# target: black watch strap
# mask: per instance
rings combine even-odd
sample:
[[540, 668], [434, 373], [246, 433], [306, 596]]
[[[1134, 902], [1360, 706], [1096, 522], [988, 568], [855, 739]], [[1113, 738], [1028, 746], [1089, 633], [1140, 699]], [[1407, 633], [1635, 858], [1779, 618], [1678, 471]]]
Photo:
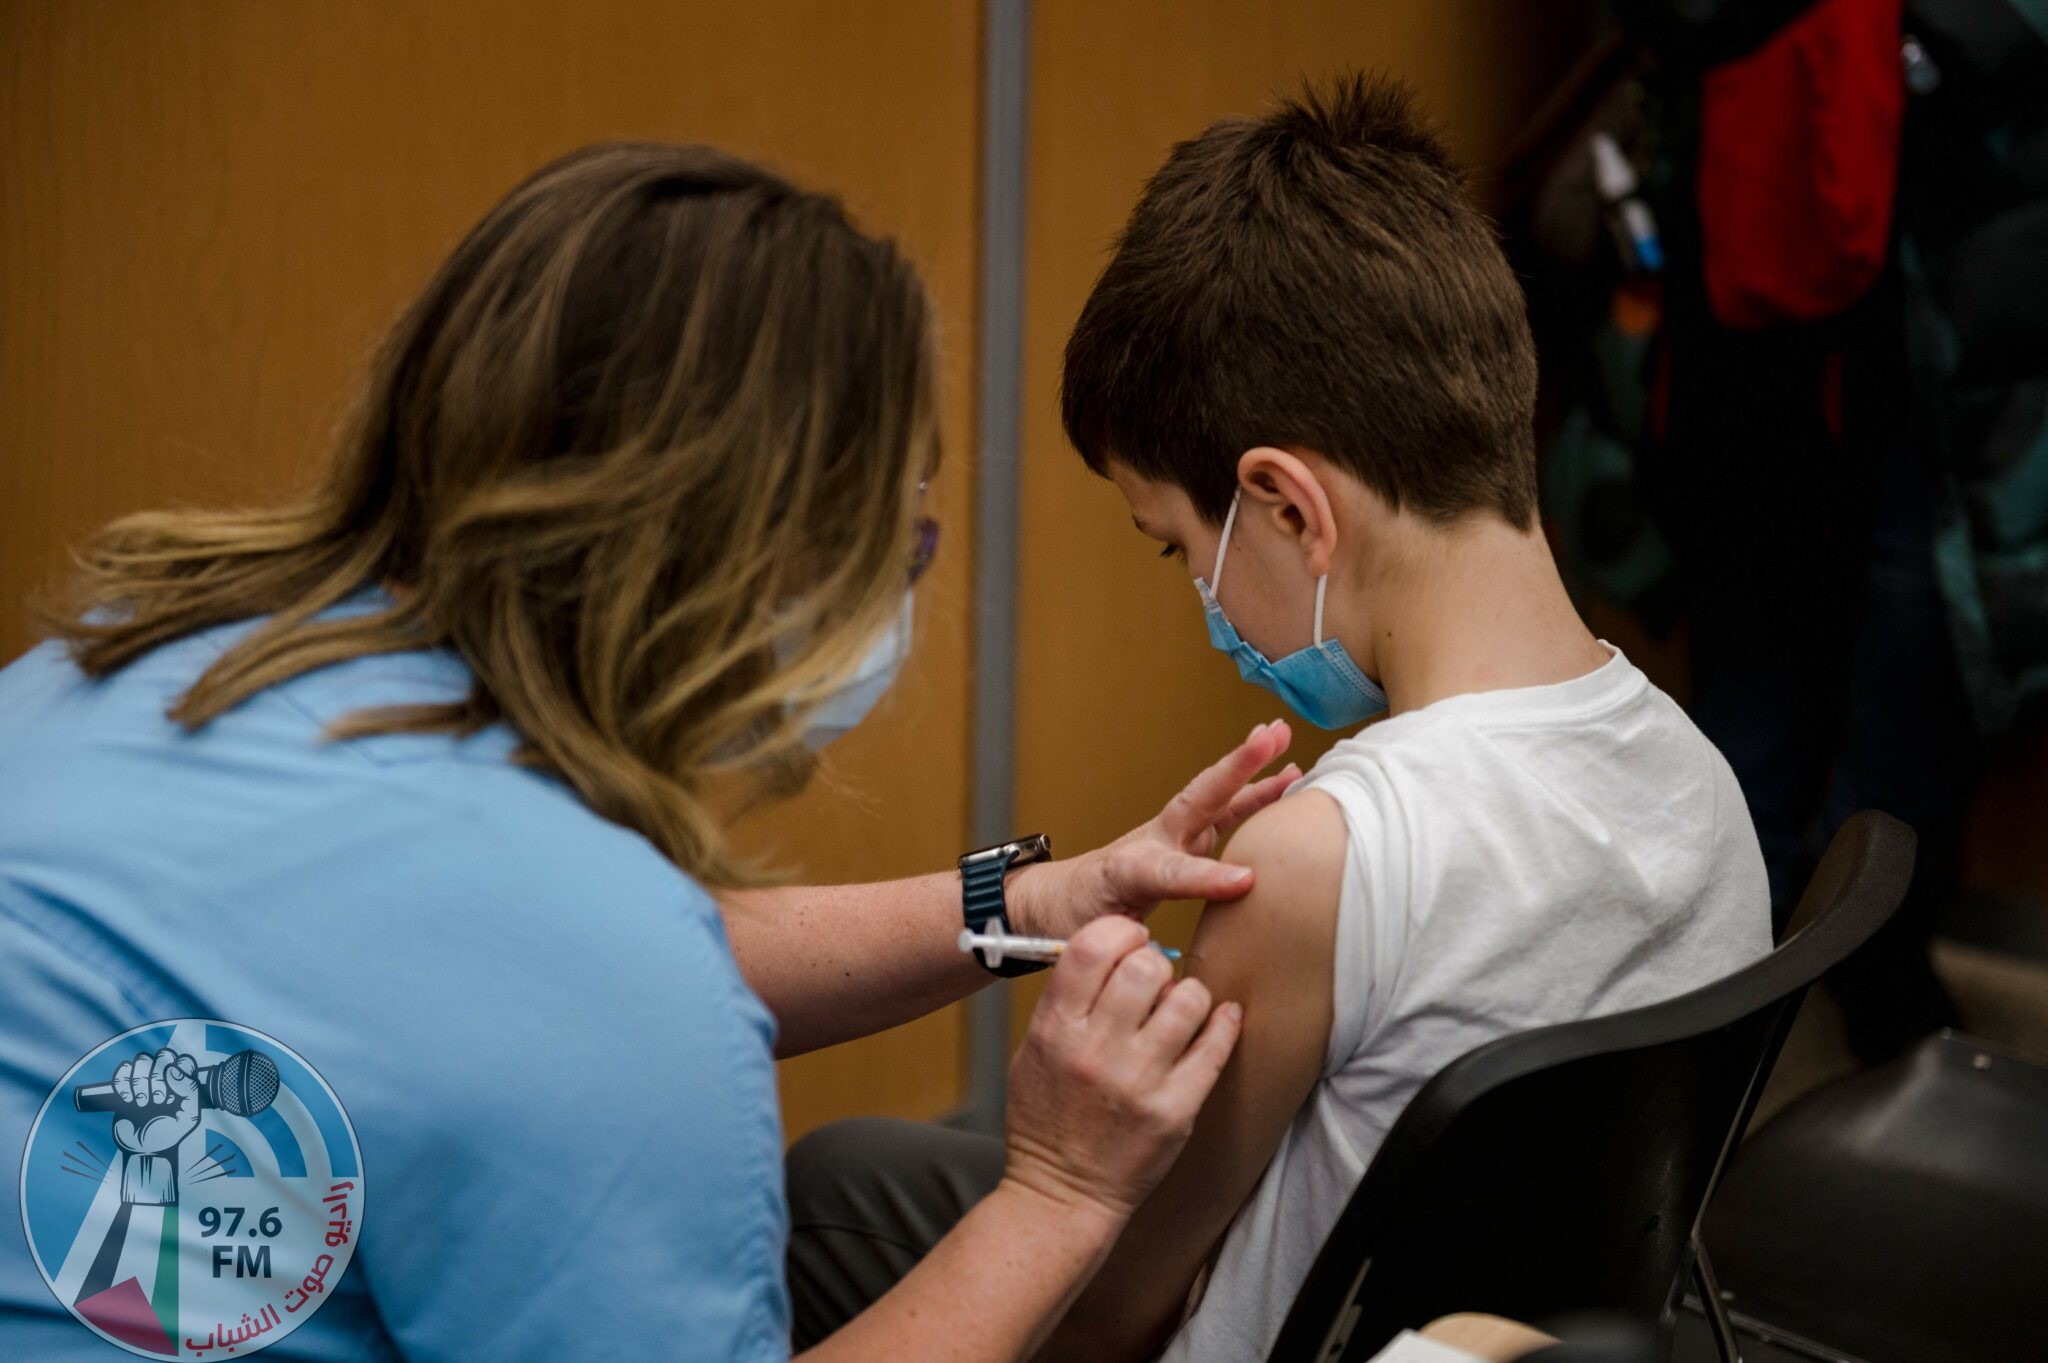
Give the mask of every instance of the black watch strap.
[[[1006, 877], [1015, 868], [1051, 858], [1050, 839], [1042, 834], [971, 851], [960, 858], [959, 867], [962, 877], [963, 915], [966, 927], [976, 932], [1011, 932], [1006, 910]], [[1007, 978], [1030, 974], [1045, 968], [1047, 963], [1006, 958], [998, 965], [991, 966], [980, 948], [975, 950], [976, 959], [993, 974]]]

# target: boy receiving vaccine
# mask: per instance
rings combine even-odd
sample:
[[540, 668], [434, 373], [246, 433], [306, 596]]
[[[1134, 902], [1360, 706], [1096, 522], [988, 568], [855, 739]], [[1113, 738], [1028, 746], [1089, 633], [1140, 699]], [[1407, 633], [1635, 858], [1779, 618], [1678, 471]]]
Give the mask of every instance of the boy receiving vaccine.
[[1189, 969], [1245, 1008], [1242, 1041], [1184, 1153], [1040, 1357], [1064, 1359], [1262, 1359], [1330, 1228], [1401, 1108], [1438, 1068], [1503, 1033], [1656, 1003], [1731, 973], [1770, 949], [1769, 897], [1758, 842], [1730, 767], [1683, 713], [1615, 648], [1591, 636], [1568, 599], [1538, 524], [1532, 418], [1537, 368], [1520, 289], [1457, 168], [1396, 87], [1352, 79], [1253, 119], [1226, 120], [1176, 148], [1147, 187], [1067, 346], [1062, 401], [1066, 430], [1084, 458], [1125, 496], [1138, 529], [1187, 562], [1212, 644], [1309, 723], [1348, 733], [1289, 794], [1242, 828], [1228, 854], [1258, 872], [1248, 898], [1203, 915]]

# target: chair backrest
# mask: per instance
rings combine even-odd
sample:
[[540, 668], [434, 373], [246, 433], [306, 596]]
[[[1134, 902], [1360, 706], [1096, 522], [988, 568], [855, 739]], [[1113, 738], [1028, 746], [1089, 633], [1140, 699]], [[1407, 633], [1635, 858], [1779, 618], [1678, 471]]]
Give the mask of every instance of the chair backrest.
[[1815, 871], [1785, 942], [1764, 959], [1713, 984], [1654, 1006], [1505, 1036], [1457, 1059], [1422, 1087], [1390, 1131], [1319, 1254], [1269, 1355], [1270, 1363], [1367, 1359], [1402, 1328], [1456, 1311], [1480, 1311], [1531, 1321], [1575, 1311], [1612, 1311], [1669, 1329], [1679, 1300], [1694, 1231], [1726, 1154], [1746, 1124], [1807, 987], [1867, 940], [1893, 914], [1908, 888], [1915, 838], [1910, 827], [1868, 810], [1845, 821]]

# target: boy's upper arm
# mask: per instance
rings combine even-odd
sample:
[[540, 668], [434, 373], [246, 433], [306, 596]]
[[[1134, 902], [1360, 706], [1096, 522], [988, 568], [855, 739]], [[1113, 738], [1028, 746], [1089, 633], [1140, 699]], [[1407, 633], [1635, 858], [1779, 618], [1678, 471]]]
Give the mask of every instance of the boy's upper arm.
[[1348, 836], [1342, 812], [1330, 797], [1310, 791], [1277, 803], [1248, 822], [1231, 844], [1225, 859], [1250, 865], [1258, 872], [1254, 890], [1240, 901], [1205, 908], [1188, 959], [1188, 973], [1209, 987], [1217, 1003], [1236, 1000], [1245, 1006], [1242, 1034], [1233, 1057], [1200, 1114], [1190, 1141], [1158, 1189], [1140, 1208], [1105, 1263], [1040, 1354], [1040, 1358], [1124, 1360], [1150, 1356], [1178, 1322], [1187, 1294], [1320, 1076], [1330, 1031], [1337, 909]]

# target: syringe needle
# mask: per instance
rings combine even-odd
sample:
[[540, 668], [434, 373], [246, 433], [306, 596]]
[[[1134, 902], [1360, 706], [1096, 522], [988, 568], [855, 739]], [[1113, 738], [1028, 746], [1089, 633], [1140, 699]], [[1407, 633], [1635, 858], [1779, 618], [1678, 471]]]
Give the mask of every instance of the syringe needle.
[[[1056, 961], [1069, 945], [1066, 939], [1020, 935], [997, 932], [978, 933], [964, 927], [957, 939], [961, 951], [970, 952], [979, 949], [985, 951], [991, 964], [999, 964], [1006, 958], [1048, 962]], [[1154, 942], [1150, 946], [1170, 960], [1179, 961], [1181, 952]]]

